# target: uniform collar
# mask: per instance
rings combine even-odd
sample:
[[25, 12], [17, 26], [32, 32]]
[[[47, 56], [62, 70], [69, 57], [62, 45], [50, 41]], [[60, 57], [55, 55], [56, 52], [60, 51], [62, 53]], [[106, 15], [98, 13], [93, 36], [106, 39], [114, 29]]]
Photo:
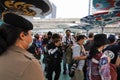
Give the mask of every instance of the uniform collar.
[[14, 45], [15, 46], [10, 46], [9, 49], [14, 51], [17, 52], [19, 53], [17, 54], [22, 54], [26, 57], [31, 59], [34, 58], [32, 54], [31, 54], [26, 50]]

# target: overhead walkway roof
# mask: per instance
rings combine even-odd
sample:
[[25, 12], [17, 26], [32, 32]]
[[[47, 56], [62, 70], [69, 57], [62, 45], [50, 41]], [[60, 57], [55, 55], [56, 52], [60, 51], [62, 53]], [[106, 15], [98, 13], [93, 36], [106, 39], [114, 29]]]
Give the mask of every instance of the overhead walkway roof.
[[[57, 19], [43, 19], [31, 20], [31, 22], [32, 22], [34, 26], [34, 30], [43, 29], [68, 29], [68, 28], [73, 30], [77, 29], [80, 30], [84, 30], [82, 31], [86, 30], [83, 28], [84, 29], [80, 28], [76, 28], [76, 26], [80, 26], [83, 27], [83, 26], [87, 28], [85, 29], [89, 28], [91, 26], [87, 26], [85, 25], [89, 25], [89, 24], [81, 22], [80, 23], [80, 18], [59, 18]], [[106, 25], [104, 30], [106, 31], [104, 32], [115, 32], [115, 33], [119, 32], [120, 28], [119, 24], [115, 23], [117, 24], [114, 24]], [[100, 30], [100, 26], [96, 26], [92, 28], [89, 30], [95, 32], [99, 30]], [[73, 28], [70, 27], [73, 26]]]

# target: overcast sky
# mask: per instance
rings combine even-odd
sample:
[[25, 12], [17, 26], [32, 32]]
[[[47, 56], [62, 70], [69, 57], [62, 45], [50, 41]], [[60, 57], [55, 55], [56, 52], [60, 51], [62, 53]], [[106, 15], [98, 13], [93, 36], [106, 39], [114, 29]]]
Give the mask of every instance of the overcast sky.
[[57, 7], [57, 18], [81, 18], [88, 15], [88, 10], [89, 0], [49, 0], [52, 1]]

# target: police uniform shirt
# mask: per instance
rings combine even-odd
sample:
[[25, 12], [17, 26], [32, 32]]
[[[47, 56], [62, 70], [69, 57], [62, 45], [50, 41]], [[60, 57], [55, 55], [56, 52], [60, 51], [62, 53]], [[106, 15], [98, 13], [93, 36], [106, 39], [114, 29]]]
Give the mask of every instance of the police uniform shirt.
[[108, 55], [110, 55], [112, 65], [113, 64], [117, 63], [116, 62], [116, 60], [118, 56], [118, 54], [120, 50], [120, 45], [114, 45], [116, 44], [108, 46], [103, 50], [103, 52], [107, 50], [110, 51], [112, 51], [112, 53], [108, 53]]
[[29, 52], [23, 49], [16, 46], [12, 46], [8, 48], [7, 51], [4, 52], [0, 57], [0, 80], [44, 80], [44, 77], [42, 69], [40, 63], [39, 65], [39, 61], [32, 56]]

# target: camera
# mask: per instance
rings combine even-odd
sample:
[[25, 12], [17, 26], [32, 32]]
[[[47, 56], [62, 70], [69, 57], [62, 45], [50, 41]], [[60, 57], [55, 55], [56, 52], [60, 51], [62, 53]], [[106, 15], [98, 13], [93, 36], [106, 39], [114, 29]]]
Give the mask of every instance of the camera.
[[78, 62], [76, 60], [72, 65], [69, 72], [69, 76], [72, 77], [74, 76], [75, 72], [76, 68], [77, 70]]

